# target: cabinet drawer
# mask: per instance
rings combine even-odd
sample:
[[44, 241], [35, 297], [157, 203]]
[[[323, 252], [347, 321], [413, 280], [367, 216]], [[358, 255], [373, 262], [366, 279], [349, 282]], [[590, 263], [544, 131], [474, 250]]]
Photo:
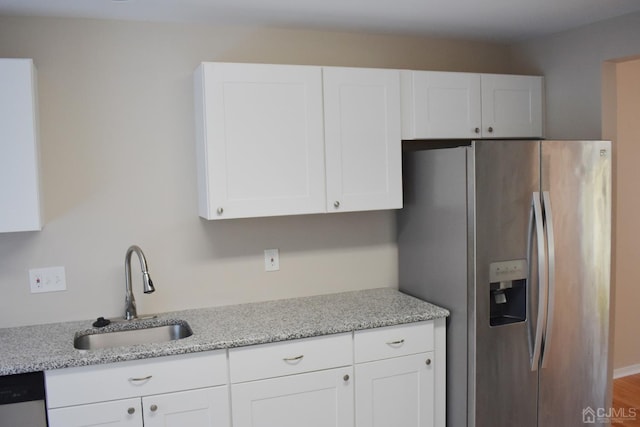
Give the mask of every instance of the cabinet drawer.
[[355, 362], [358, 363], [389, 358], [430, 351], [434, 349], [434, 329], [432, 321], [423, 322], [366, 330], [356, 331], [354, 336], [355, 348]]
[[80, 427], [103, 426], [132, 427], [138, 427], [143, 426], [141, 402], [140, 398], [128, 399], [84, 405], [53, 409], [48, 410], [48, 427]]
[[48, 408], [52, 408], [155, 394], [226, 384], [226, 363], [225, 350], [200, 353], [189, 355], [173, 356], [100, 365], [63, 369], [45, 372]]
[[351, 332], [344, 334], [318, 337], [238, 348], [229, 350], [230, 373], [231, 382], [234, 383], [281, 376], [344, 366], [352, 364], [353, 344]]

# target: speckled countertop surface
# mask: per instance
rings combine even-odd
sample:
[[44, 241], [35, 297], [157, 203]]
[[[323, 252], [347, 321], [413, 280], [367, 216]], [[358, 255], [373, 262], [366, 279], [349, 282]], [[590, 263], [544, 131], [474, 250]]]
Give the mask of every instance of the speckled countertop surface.
[[[88, 351], [78, 350], [73, 347], [73, 339], [76, 332], [92, 330], [91, 321], [61, 323], [0, 329], [0, 375], [64, 368], [188, 353], [258, 344], [359, 330], [441, 318], [450, 315], [447, 310], [401, 293], [393, 289], [383, 288], [368, 290], [246, 304], [180, 311], [161, 314], [156, 319], [139, 321], [155, 325], [162, 325], [177, 320], [187, 321], [194, 332], [191, 337], [167, 343], [138, 345]], [[119, 329], [132, 326], [118, 323], [101, 330]]]

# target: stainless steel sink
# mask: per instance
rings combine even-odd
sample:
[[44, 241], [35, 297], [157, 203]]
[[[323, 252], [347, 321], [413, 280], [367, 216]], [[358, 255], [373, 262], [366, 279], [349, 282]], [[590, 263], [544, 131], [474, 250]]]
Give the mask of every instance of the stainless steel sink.
[[140, 344], [159, 343], [167, 342], [190, 337], [193, 333], [188, 323], [181, 321], [165, 325], [142, 325], [138, 328], [117, 330], [108, 332], [90, 333], [80, 333], [75, 335], [74, 342], [74, 348], [82, 350], [91, 350], [134, 345]]

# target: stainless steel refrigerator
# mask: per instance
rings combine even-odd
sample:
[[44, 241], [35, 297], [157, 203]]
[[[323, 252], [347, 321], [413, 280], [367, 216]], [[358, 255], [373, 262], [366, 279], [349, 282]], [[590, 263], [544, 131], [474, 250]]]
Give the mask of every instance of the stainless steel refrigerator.
[[582, 426], [584, 422], [605, 414], [611, 402], [610, 258], [611, 250], [611, 144], [606, 141], [482, 141], [459, 147], [403, 152], [404, 208], [398, 212], [400, 290], [448, 308], [452, 312], [447, 328], [447, 425], [451, 427], [563, 427]]

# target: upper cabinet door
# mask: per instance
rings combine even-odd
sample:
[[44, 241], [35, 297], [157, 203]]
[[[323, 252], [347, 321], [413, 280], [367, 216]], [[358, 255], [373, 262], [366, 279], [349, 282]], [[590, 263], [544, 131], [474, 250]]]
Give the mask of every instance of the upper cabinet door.
[[396, 70], [323, 67], [326, 168], [327, 198], [327, 212], [336, 212], [402, 208], [401, 167], [400, 71]]
[[10, 232], [40, 230], [42, 226], [40, 203], [37, 100], [35, 68], [31, 59], [0, 59], [0, 207], [0, 232]]
[[482, 133], [483, 138], [505, 138], [542, 137], [542, 77], [532, 76], [500, 75], [490, 75], [482, 74], [481, 78], [482, 96], [482, 120], [483, 124]]
[[480, 74], [464, 73], [420, 71], [402, 71], [401, 77], [402, 97], [402, 139], [467, 138], [476, 138], [480, 136], [481, 128], [481, 109]]
[[195, 72], [197, 153], [198, 159], [199, 215], [207, 219], [237, 218], [325, 212], [324, 156], [321, 67], [258, 64], [204, 63]]

